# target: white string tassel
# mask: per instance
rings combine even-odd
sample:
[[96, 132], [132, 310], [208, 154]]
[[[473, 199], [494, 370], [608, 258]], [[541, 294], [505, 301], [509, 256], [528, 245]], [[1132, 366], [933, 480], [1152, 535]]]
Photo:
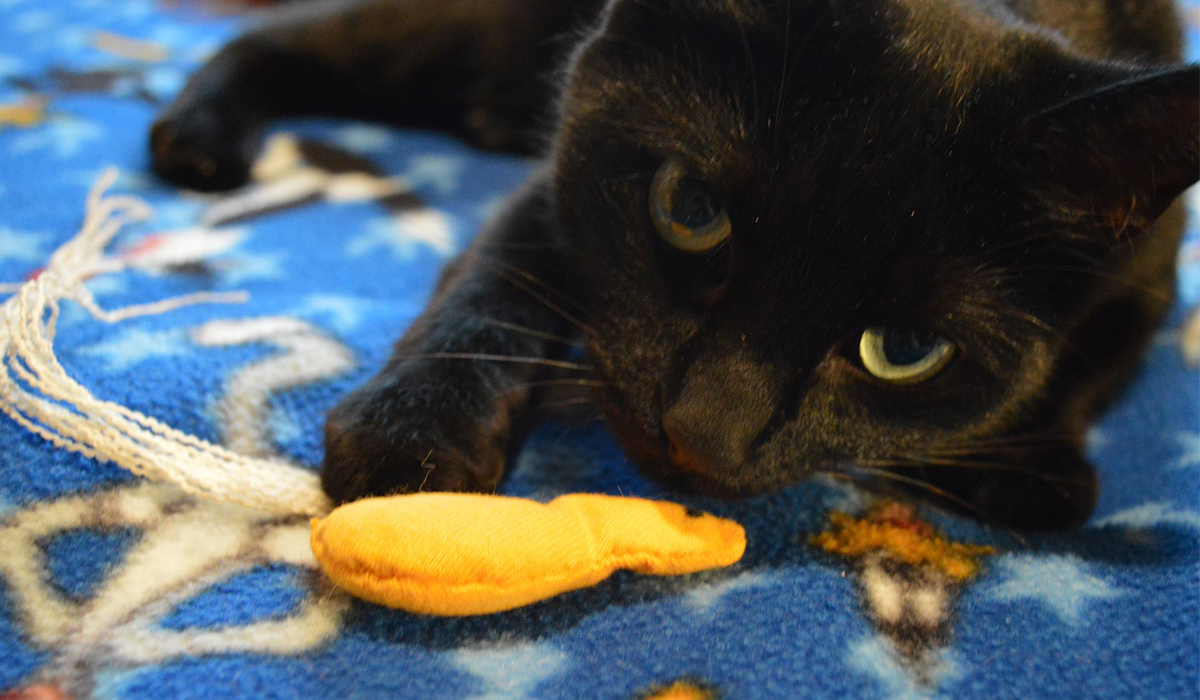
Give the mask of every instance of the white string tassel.
[[118, 176], [114, 168], [103, 173], [88, 197], [85, 221], [78, 234], [55, 251], [42, 274], [16, 288], [4, 303], [0, 339], [4, 358], [0, 366], [0, 409], [19, 424], [56, 445], [95, 459], [112, 462], [147, 479], [169, 482], [192, 494], [273, 513], [319, 515], [328, 511], [330, 505], [315, 474], [282, 461], [251, 458], [177, 430], [153, 418], [114, 403], [98, 399], [66, 373], [54, 354], [53, 341], [60, 300], [73, 299], [101, 321], [112, 323], [134, 317], [158, 314], [197, 303], [233, 303], [246, 301], [245, 293], [201, 293], [110, 311], [100, 309], [84, 282], [93, 275], [121, 270], [123, 265], [103, 256], [103, 250], [123, 226], [149, 218], [153, 212], [147, 204], [131, 196], [104, 196]]

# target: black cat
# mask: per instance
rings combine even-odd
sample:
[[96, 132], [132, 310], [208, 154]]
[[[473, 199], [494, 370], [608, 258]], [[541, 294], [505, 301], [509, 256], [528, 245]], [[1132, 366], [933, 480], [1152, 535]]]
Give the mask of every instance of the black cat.
[[[491, 491], [503, 476], [516, 421], [531, 409], [536, 386], [550, 369], [565, 369], [591, 384], [628, 453], [653, 474], [692, 489], [731, 497], [777, 489], [815, 472], [869, 474], [934, 492], [961, 509], [1017, 527], [1056, 528], [1084, 522], [1093, 506], [1097, 481], [1080, 452], [1082, 432], [1128, 378], [1170, 302], [1182, 213], [1176, 197], [1198, 178], [1200, 69], [1179, 66], [1181, 32], [1166, 0], [398, 0], [309, 5], [228, 45], [195, 75], [151, 131], [152, 166], [164, 177], [198, 189], [229, 188], [244, 182], [265, 121], [282, 115], [321, 112], [443, 128], [485, 147], [540, 152], [543, 165], [444, 274], [430, 307], [402, 337], [386, 368], [332, 411], [326, 426], [325, 488], [335, 500], [420, 488]], [[569, 359], [576, 342], [585, 348], [581, 364]]]

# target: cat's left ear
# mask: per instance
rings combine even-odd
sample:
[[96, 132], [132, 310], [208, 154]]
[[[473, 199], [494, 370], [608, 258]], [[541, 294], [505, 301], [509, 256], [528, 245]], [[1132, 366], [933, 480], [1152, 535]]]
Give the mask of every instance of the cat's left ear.
[[1056, 209], [1055, 217], [1066, 223], [1109, 232], [1120, 238], [1139, 233], [1160, 216], [1176, 197], [1200, 178], [1200, 66], [1188, 66], [1121, 80], [1037, 114], [1027, 120], [1021, 129], [1023, 174]]

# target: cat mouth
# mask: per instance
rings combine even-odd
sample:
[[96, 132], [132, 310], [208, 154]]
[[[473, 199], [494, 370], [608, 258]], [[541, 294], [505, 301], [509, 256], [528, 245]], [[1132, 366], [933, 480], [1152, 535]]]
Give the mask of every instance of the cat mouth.
[[638, 462], [639, 469], [649, 477], [681, 493], [729, 500], [752, 498], [777, 492], [795, 483], [800, 477], [781, 478], [768, 473], [761, 473], [754, 464], [733, 465], [728, 471], [715, 472], [698, 469], [694, 466], [680, 467], [669, 461], [650, 464]]
[[775, 492], [794, 483], [799, 477], [786, 476], [748, 462], [740, 464], [708, 464], [687, 456], [675, 449], [663, 430], [656, 435], [631, 420], [609, 404], [605, 408], [606, 420], [626, 454], [642, 474], [654, 481], [680, 493], [725, 499], [749, 498]]

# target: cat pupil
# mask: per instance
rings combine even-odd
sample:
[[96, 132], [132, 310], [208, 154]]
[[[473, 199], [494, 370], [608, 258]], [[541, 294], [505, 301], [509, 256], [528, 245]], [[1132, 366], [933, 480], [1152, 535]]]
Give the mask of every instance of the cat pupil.
[[672, 203], [671, 216], [677, 223], [688, 228], [699, 228], [712, 222], [719, 215], [719, 210], [712, 197], [697, 183], [684, 180], [679, 183]]
[[886, 329], [883, 335], [883, 351], [888, 361], [897, 366], [904, 366], [916, 364], [927, 357], [937, 349], [940, 341], [939, 336], [931, 332], [908, 329]]

